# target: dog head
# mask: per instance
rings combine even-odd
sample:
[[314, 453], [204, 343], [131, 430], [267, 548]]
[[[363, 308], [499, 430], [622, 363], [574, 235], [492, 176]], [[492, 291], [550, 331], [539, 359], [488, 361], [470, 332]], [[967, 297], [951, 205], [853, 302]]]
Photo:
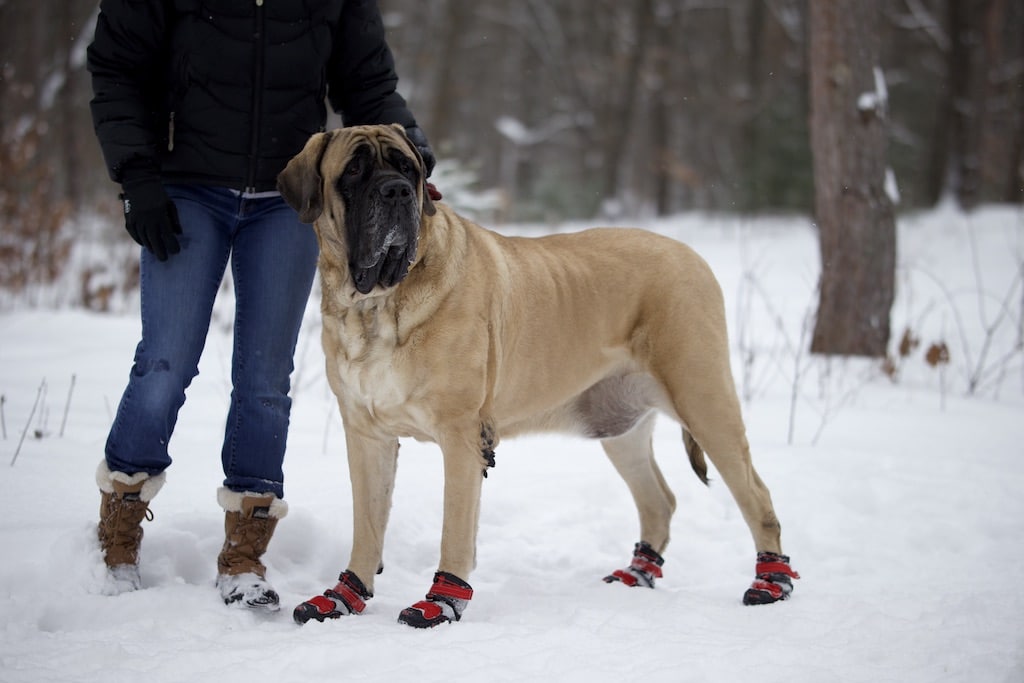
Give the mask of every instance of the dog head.
[[284, 200], [298, 212], [301, 221], [314, 224], [323, 258], [339, 267], [346, 266], [352, 285], [359, 294], [368, 295], [375, 287], [392, 288], [404, 279], [416, 258], [421, 217], [436, 212], [427, 190], [422, 156], [398, 124], [352, 127], [314, 135], [278, 176], [277, 186]]

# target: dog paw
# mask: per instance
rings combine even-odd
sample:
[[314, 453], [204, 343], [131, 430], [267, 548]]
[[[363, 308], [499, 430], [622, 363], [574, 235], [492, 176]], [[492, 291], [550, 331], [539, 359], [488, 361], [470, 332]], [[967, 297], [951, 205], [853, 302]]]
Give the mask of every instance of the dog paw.
[[311, 620], [322, 622], [326, 619], [335, 619], [351, 614], [360, 614], [366, 607], [365, 601], [373, 596], [368, 592], [360, 579], [353, 572], [345, 571], [339, 577], [339, 582], [333, 588], [326, 591], [322, 594], [300, 604], [293, 610], [293, 618], [296, 623], [301, 625]]
[[789, 566], [790, 559], [788, 556], [767, 552], [758, 553], [756, 569], [756, 577], [750, 588], [744, 593], [743, 600], [744, 605], [757, 605], [768, 604], [787, 599], [793, 591], [792, 579], [800, 579], [800, 575]]
[[663, 577], [661, 568], [664, 562], [664, 558], [645, 542], [641, 541], [635, 545], [633, 558], [630, 565], [624, 569], [617, 570], [603, 579], [607, 583], [620, 582], [631, 587], [641, 586], [650, 588], [654, 587], [655, 579]]
[[415, 628], [432, 628], [442, 624], [460, 620], [462, 614], [473, 594], [473, 589], [465, 582], [448, 572], [436, 572], [432, 586], [425, 599], [403, 610], [399, 615], [398, 622]]

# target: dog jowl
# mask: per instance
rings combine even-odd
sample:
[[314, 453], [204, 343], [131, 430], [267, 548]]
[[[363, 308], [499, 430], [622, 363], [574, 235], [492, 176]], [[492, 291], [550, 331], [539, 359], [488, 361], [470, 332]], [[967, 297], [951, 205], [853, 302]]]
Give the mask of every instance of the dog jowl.
[[375, 152], [368, 144], [357, 147], [337, 182], [337, 190], [346, 206], [346, 239], [349, 249], [349, 268], [356, 290], [365, 295], [379, 284], [385, 288], [394, 286], [406, 276], [416, 253], [421, 204], [417, 201], [416, 186], [420, 181], [418, 169], [411, 158], [394, 148], [384, 150], [384, 160], [375, 159]]

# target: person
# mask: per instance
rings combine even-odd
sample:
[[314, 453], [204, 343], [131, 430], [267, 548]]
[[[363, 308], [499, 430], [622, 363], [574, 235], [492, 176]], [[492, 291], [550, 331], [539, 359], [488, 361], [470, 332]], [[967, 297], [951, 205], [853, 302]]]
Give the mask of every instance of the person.
[[225, 604], [267, 610], [279, 609], [279, 596], [267, 580], [262, 558], [278, 522], [286, 513], [282, 470], [291, 404], [289, 388], [297, 337], [316, 268], [318, 245], [312, 227], [302, 224], [276, 191], [276, 176], [312, 134], [325, 129], [327, 103], [342, 116], [343, 125], [401, 123], [422, 154], [429, 174], [435, 159], [426, 138], [396, 87], [398, 78], [375, 0], [286, 2], [211, 0], [103, 0], [87, 58], [94, 94], [90, 104], [94, 126], [111, 179], [121, 185], [126, 231], [141, 247], [140, 276], [142, 333], [96, 476], [101, 495], [98, 537], [107, 571], [106, 592], [140, 589], [139, 557], [143, 519], [152, 519], [151, 503], [165, 481], [171, 437], [190, 382], [196, 376], [219, 285], [230, 261], [236, 299], [230, 400], [221, 452], [224, 480], [216, 495], [225, 512], [225, 540], [217, 561], [217, 585]]

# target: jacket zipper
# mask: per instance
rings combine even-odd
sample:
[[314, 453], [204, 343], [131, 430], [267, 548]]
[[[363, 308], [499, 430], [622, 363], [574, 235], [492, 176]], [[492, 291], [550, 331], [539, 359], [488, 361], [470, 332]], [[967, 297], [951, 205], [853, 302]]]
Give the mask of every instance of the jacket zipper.
[[245, 191], [251, 193], [255, 193], [261, 119], [262, 91], [263, 90], [265, 46], [266, 42], [265, 25], [264, 0], [255, 0], [256, 5], [255, 30], [255, 56], [253, 69], [252, 122], [248, 176]]

